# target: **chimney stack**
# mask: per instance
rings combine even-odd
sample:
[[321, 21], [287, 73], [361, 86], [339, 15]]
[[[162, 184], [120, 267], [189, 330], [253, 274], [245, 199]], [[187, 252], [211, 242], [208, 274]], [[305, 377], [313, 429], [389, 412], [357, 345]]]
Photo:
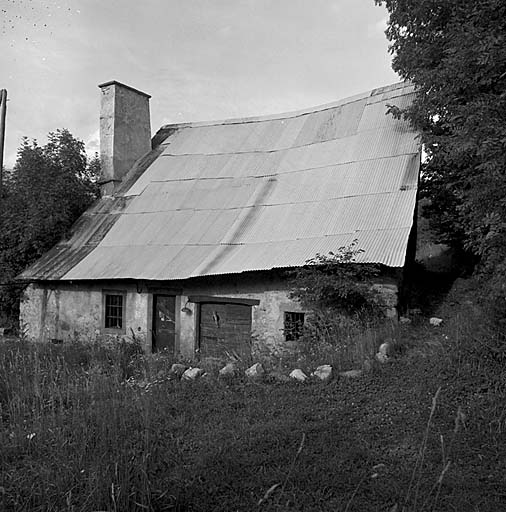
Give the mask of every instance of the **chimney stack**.
[[101, 90], [100, 135], [101, 177], [100, 181], [102, 196], [112, 195], [124, 176], [132, 167], [137, 160], [151, 149], [151, 134], [149, 104], [150, 95], [116, 81], [110, 81], [98, 86]]

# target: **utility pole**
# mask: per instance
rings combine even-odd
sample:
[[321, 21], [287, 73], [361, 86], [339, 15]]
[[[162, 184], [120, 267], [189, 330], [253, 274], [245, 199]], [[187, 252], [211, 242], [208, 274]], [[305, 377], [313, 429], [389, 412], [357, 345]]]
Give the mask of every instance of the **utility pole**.
[[4, 151], [5, 129], [6, 114], [7, 96], [7, 90], [3, 88], [0, 92], [0, 201], [2, 200], [3, 186], [3, 163]]

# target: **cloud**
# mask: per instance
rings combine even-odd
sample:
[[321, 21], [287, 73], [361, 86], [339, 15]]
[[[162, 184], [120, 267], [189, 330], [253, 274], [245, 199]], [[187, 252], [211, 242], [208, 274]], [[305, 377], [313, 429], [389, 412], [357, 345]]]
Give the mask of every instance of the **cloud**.
[[98, 127], [94, 132], [89, 135], [85, 140], [86, 153], [88, 158], [94, 158], [95, 154], [100, 152], [100, 135]]

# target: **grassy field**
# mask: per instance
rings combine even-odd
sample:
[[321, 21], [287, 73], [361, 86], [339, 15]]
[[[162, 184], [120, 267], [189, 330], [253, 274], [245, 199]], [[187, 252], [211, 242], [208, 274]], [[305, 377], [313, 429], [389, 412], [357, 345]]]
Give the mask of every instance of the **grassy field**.
[[48, 511], [213, 511], [443, 511], [506, 511], [506, 417], [504, 351], [474, 325], [471, 305], [466, 310], [452, 306], [444, 313], [454, 319], [437, 328], [429, 327], [425, 318], [397, 330], [399, 354], [391, 363], [376, 366], [358, 379], [337, 379], [327, 384], [250, 382], [240, 378], [231, 382], [221, 382], [212, 375], [195, 382], [180, 382], [167, 377], [171, 361], [138, 355], [127, 346], [109, 347], [74, 345], [40, 345], [17, 341], [0, 343], [0, 509]]

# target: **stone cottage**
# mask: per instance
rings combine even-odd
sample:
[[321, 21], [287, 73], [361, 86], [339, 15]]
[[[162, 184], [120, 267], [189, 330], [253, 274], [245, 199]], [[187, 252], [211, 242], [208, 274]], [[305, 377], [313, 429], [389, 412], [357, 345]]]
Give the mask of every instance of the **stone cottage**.
[[166, 125], [151, 138], [149, 95], [115, 81], [101, 85], [100, 135], [102, 168], [102, 198], [75, 223], [71, 234], [20, 275], [28, 282], [20, 320], [29, 338], [44, 340], [96, 339], [111, 336], [140, 338], [147, 352], [163, 350], [188, 357], [249, 354], [252, 349], [262, 349], [290, 347], [298, 336], [307, 312], [291, 299], [282, 270], [303, 265], [310, 258], [358, 241], [359, 263], [380, 263], [386, 271], [377, 284], [384, 298], [386, 313], [395, 316], [405, 265], [413, 256], [420, 147], [416, 132], [404, 121], [387, 114], [388, 104], [405, 107], [414, 99], [413, 86], [404, 82], [380, 88], [338, 102], [293, 113], [221, 121]]

